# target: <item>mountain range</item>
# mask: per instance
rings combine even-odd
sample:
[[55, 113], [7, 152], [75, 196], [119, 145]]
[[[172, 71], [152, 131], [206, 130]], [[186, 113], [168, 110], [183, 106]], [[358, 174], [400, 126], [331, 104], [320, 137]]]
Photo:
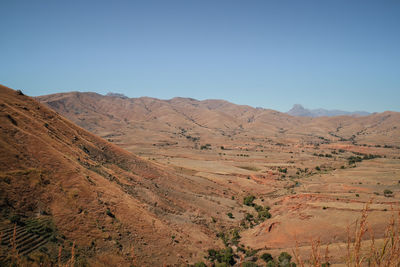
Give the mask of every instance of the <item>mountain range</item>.
[[[109, 95], [105, 96], [95, 93], [70, 92], [37, 97], [39, 101], [47, 105], [80, 126], [104, 138], [122, 143], [125, 148], [141, 143], [177, 142], [177, 134], [184, 128], [187, 135], [204, 140], [217, 143], [229, 136], [233, 139], [240, 139], [242, 143], [247, 138], [267, 138], [276, 140], [293, 142], [295, 137], [301, 143], [318, 141], [320, 137], [336, 140], [350, 140], [354, 142], [370, 144], [374, 143], [378, 135], [383, 145], [387, 144], [400, 145], [400, 140], [396, 138], [400, 132], [400, 113], [394, 112], [375, 113], [368, 116], [301, 117], [297, 117], [269, 109], [254, 108], [246, 105], [238, 105], [222, 100], [205, 100], [201, 101], [189, 98], [182, 98], [178, 97], [168, 100], [162, 100], [148, 97], [130, 98]], [[187, 144], [191, 143], [190, 139], [186, 139]], [[132, 139], [132, 135], [138, 137]]]
[[342, 116], [366, 116], [371, 115], [371, 113], [364, 111], [357, 111], [351, 112], [339, 110], [335, 110], [317, 109], [307, 109], [303, 107], [303, 106], [299, 104], [296, 104], [286, 113], [292, 116], [309, 117], [320, 117], [327, 116], [325, 117]]

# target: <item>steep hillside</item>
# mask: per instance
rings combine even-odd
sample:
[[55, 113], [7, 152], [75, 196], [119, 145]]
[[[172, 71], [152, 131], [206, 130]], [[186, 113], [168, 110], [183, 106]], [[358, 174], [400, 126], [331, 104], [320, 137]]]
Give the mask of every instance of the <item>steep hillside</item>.
[[[34, 253], [44, 254], [46, 259], [57, 259], [57, 245], [63, 245], [63, 262], [70, 258], [71, 244], [76, 243], [77, 260], [89, 262], [97, 266], [115, 264], [127, 267], [133, 260], [140, 265], [150, 266], [155, 265], [184, 263], [201, 258], [205, 248], [218, 245], [215, 235], [222, 227], [226, 227], [234, 223], [225, 216], [220, 217], [237, 204], [230, 199], [230, 189], [222, 187], [207, 179], [173, 172], [171, 168], [167, 168], [142, 159], [98, 137], [75, 125], [58, 114], [29, 97], [1, 85], [0, 90], [0, 184], [1, 230], [6, 236], [11, 233], [15, 221], [18, 227], [17, 246], [24, 249], [20, 254], [35, 257]], [[43, 221], [50, 222], [52, 229], [38, 243], [27, 226]], [[84, 101], [86, 97], [93, 96], [83, 94], [79, 106], [88, 112], [74, 108], [75, 112], [85, 113], [89, 122], [92, 118], [98, 122], [98, 112]], [[105, 109], [101, 115], [117, 125], [125, 123], [123, 114], [116, 118], [109, 117]], [[1, 248], [3, 255], [10, 253], [6, 243]], [[36, 244], [46, 246], [46, 250], [35, 251]], [[70, 108], [69, 103], [61, 101], [56, 104]], [[120, 106], [119, 99], [110, 98], [117, 103], [107, 107]], [[210, 223], [211, 216], [218, 218], [218, 223]], [[219, 206], [211, 209], [217, 201]]]

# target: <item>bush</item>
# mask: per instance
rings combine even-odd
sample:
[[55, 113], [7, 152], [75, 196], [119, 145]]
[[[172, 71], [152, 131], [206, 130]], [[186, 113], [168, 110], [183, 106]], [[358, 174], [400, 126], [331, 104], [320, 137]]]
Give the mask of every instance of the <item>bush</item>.
[[[286, 252], [282, 252], [279, 256], [278, 258], [279, 264], [276, 266], [285, 267], [296, 267], [296, 264], [291, 262], [292, 256]], [[269, 266], [268, 263], [267, 266]]]
[[228, 215], [227, 216], [231, 219], [235, 218], [234, 217], [232, 213], [230, 212], [226, 214]]
[[269, 211], [267, 210], [263, 210], [258, 213], [258, 218], [263, 220], [271, 218], [271, 215]]
[[279, 168], [278, 171], [283, 173], [287, 173], [287, 168]]
[[229, 247], [224, 250], [220, 251], [222, 252], [221, 258], [221, 262], [223, 262], [227, 264], [233, 265], [237, 262], [234, 259], [233, 255], [233, 251], [231, 247]]
[[218, 251], [217, 251], [213, 249], [208, 249], [208, 256], [207, 258], [211, 261], [215, 261], [217, 258]]
[[254, 209], [258, 212], [262, 211], [264, 208], [262, 206], [255, 204], [254, 207]]
[[106, 213], [109, 217], [114, 218], [115, 218], [115, 215], [109, 210], [111, 209], [107, 209]]
[[208, 252], [208, 259], [213, 262], [215, 261], [219, 262], [214, 266], [231, 266], [235, 264], [237, 262], [234, 260], [234, 256], [233, 251], [231, 247], [228, 247], [228, 248], [217, 251], [213, 249], [209, 249]]
[[247, 196], [246, 196], [243, 201], [244, 205], [250, 206], [254, 206], [253, 200], [254, 201], [256, 199], [255, 196], [251, 195]]
[[389, 197], [393, 196], [393, 192], [391, 190], [387, 189], [384, 190], [384, 195], [385, 197]]
[[22, 225], [24, 224], [21, 220], [21, 216], [17, 214], [14, 214], [10, 216], [9, 219], [12, 224]]
[[272, 255], [268, 253], [265, 253], [261, 255], [261, 259], [262, 259], [267, 263], [270, 261], [274, 260], [273, 259]]
[[245, 219], [248, 221], [252, 221], [254, 217], [252, 214], [248, 213], [246, 213]]
[[234, 243], [238, 243], [238, 241], [241, 237], [239, 233], [238, 229], [234, 229], [232, 233], [232, 240]]
[[280, 263], [285, 263], [287, 262], [288, 264], [291, 260], [292, 256], [286, 252], [282, 252], [279, 256], [278, 259]]
[[250, 249], [246, 250], [245, 255], [247, 257], [252, 257], [259, 251], [254, 249], [248, 248]]
[[198, 262], [194, 264], [194, 267], [207, 267], [207, 265], [203, 262]]

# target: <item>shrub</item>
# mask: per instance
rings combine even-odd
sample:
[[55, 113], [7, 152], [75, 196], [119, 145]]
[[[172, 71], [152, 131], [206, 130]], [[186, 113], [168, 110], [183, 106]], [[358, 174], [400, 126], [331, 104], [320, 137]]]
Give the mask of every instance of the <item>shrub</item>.
[[391, 190], [387, 189], [384, 190], [384, 195], [385, 197], [389, 197], [393, 196], [393, 192]]
[[208, 256], [207, 258], [211, 261], [215, 261], [217, 258], [218, 251], [217, 251], [213, 249], [208, 249]]
[[282, 252], [279, 256], [278, 258], [279, 262], [283, 262], [287, 260], [289, 262], [290, 262], [292, 257], [289, 253], [285, 252]]
[[233, 265], [237, 262], [234, 259], [233, 255], [233, 251], [231, 247], [229, 247], [224, 250], [221, 250], [220, 253], [221, 257], [219, 261], [220, 262], [232, 265]]
[[250, 206], [254, 206], [254, 205], [253, 201], [255, 200], [255, 196], [251, 195], [247, 196], [246, 196], [243, 201], [244, 205]]
[[278, 171], [283, 173], [287, 173], [287, 168], [279, 168]]
[[263, 210], [258, 213], [258, 218], [263, 220], [271, 218], [271, 215], [269, 211], [267, 210]]
[[[236, 262], [234, 258], [234, 255], [233, 250], [230, 246], [225, 249], [218, 250], [210, 249], [208, 250], [208, 254], [207, 259], [208, 259], [212, 262], [214, 266], [221, 266], [219, 267], [226, 266], [233, 266]], [[215, 263], [213, 262], [218, 261]]]
[[279, 266], [286, 267], [295, 267], [296, 265], [295, 263], [291, 263], [291, 260], [292, 256], [286, 252], [282, 252], [279, 256], [278, 258], [279, 262]]
[[227, 216], [231, 219], [235, 218], [234, 217], [232, 213], [230, 212], [226, 214], [228, 215]]
[[251, 249], [248, 249], [245, 253], [246, 257], [250, 257], [254, 256], [257, 252], [259, 250], [255, 250], [250, 248]]
[[248, 221], [252, 221], [254, 217], [252, 214], [248, 213], [246, 213], [245, 219]]
[[21, 220], [21, 216], [17, 214], [14, 214], [10, 216], [9, 219], [12, 224], [23, 225], [23, 222]]
[[106, 212], [107, 215], [112, 218], [115, 218], [115, 215], [109, 210], [111, 209], [107, 209]]
[[268, 253], [265, 253], [261, 255], [261, 259], [262, 259], [267, 263], [270, 261], [274, 260], [273, 259], [272, 255]]

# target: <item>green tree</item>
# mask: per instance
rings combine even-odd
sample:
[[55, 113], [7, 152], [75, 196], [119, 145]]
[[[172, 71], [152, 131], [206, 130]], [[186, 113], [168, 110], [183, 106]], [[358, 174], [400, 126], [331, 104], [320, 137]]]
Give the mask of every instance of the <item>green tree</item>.
[[267, 253], [263, 253], [261, 256], [261, 260], [262, 259], [267, 263], [272, 260], [273, 260], [273, 258], [271, 254]]
[[251, 195], [247, 196], [246, 196], [243, 201], [244, 205], [251, 206], [255, 205], [254, 204], [253, 201], [255, 200], [255, 196]]
[[291, 261], [292, 256], [288, 253], [286, 252], [282, 252], [279, 256], [278, 258], [279, 262], [279, 266], [282, 267], [289, 267], [293, 266], [290, 261]]

